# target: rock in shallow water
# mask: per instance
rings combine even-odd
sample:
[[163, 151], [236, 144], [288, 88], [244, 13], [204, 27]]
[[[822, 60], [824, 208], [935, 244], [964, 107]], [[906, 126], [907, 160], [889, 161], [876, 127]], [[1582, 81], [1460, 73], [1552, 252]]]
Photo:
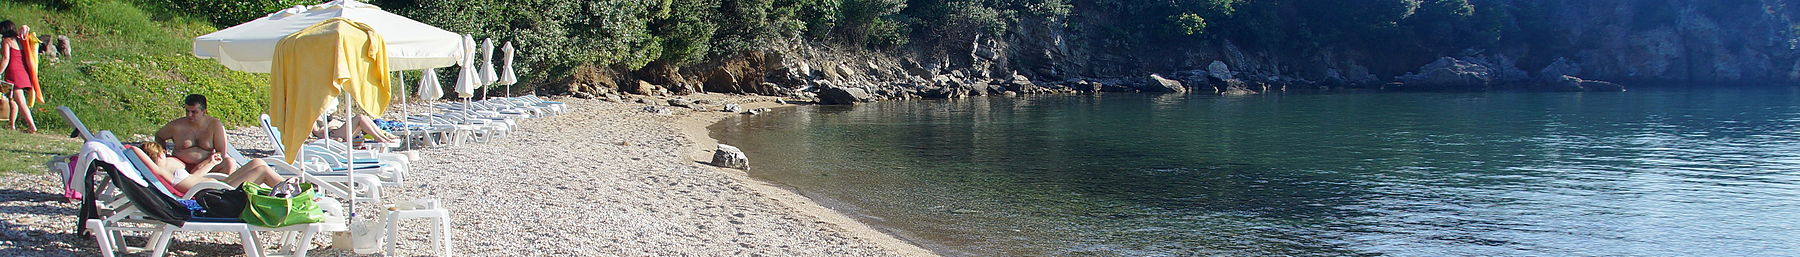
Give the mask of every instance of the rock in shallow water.
[[1143, 90], [1146, 92], [1163, 92], [1184, 93], [1186, 90], [1184, 86], [1178, 81], [1168, 79], [1156, 74], [1149, 75], [1150, 80]]
[[833, 105], [842, 104], [852, 104], [862, 102], [869, 102], [873, 100], [869, 93], [865, 90], [860, 88], [830, 87], [819, 90], [819, 104]]
[[742, 169], [746, 170], [749, 168], [747, 156], [737, 148], [726, 144], [718, 144], [717, 149], [714, 153], [710, 164], [715, 166], [727, 168]]

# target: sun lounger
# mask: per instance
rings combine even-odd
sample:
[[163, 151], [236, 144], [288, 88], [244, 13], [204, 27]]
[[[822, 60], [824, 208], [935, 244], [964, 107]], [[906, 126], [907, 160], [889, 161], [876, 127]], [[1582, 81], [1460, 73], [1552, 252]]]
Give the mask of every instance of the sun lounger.
[[[110, 132], [91, 133], [67, 107], [58, 107], [59, 111], [86, 140], [82, 151], [78, 155], [77, 170], [82, 171], [81, 181], [86, 195], [82, 206], [80, 226], [87, 232], [91, 232], [104, 256], [112, 256], [121, 251], [141, 250], [154, 251], [154, 256], [162, 256], [176, 231], [238, 232], [244, 243], [244, 251], [247, 256], [263, 256], [254, 236], [255, 231], [299, 232], [285, 236], [284, 250], [303, 257], [310, 248], [312, 237], [316, 232], [334, 228], [328, 224], [299, 225], [282, 228], [265, 228], [252, 226], [235, 219], [197, 219], [187, 215], [185, 206], [176, 206], [175, 199], [189, 199], [195, 194], [181, 194], [179, 198], [161, 182], [168, 178], [162, 178], [149, 171], [148, 165], [133, 154], [127, 155], [129, 150]], [[144, 246], [134, 248], [125, 245], [123, 233], [128, 231], [152, 233]], [[186, 192], [197, 192], [204, 189], [228, 189], [233, 188], [221, 182], [205, 182], [191, 188]], [[105, 172], [103, 181], [86, 181], [95, 174], [89, 172]]]
[[[102, 161], [92, 161], [90, 171], [106, 173], [104, 178], [87, 189], [91, 198], [83, 203], [82, 226], [94, 237], [102, 255], [110, 257], [122, 252], [137, 251], [153, 251], [152, 256], [163, 256], [176, 232], [224, 232], [239, 233], [246, 256], [262, 256], [263, 247], [256, 240], [254, 233], [260, 231], [274, 231], [293, 233], [282, 236], [282, 250], [296, 256], [305, 256], [310, 249], [313, 236], [322, 231], [341, 230], [343, 226], [330, 223], [319, 223], [273, 228], [253, 226], [236, 219], [196, 218], [186, 213], [186, 208], [172, 198], [164, 191], [141, 185], [161, 183], [154, 181], [137, 181], [115, 164]], [[123, 232], [150, 232], [149, 238], [142, 247], [126, 246]], [[342, 221], [340, 216], [329, 220]]]
[[[288, 164], [291, 170], [276, 169], [278, 173], [290, 172], [294, 175], [306, 174], [315, 177], [324, 178], [333, 183], [349, 183], [353, 178], [343, 177], [349, 174], [357, 174], [375, 177], [379, 185], [397, 186], [404, 183], [404, 174], [409, 166], [404, 156], [383, 155], [379, 158], [371, 152], [366, 158], [353, 159], [343, 156], [343, 149], [329, 149], [323, 146], [303, 144], [295, 163], [289, 163], [281, 158], [266, 158], [265, 162]], [[281, 131], [272, 125], [271, 121], [267, 115], [263, 115], [260, 120], [265, 131], [265, 136], [276, 149], [277, 156], [285, 151], [285, 147], [280, 142]], [[379, 189], [355, 190], [359, 192], [369, 191], [368, 194], [378, 196]], [[356, 179], [357, 183], [365, 183], [367, 179]]]

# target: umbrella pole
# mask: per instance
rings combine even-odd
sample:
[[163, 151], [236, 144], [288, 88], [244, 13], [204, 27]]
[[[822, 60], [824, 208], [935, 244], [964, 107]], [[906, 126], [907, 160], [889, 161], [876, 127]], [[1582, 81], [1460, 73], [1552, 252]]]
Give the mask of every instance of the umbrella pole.
[[[402, 114], [399, 121], [401, 125], [401, 128], [405, 128], [404, 119], [409, 115], [409, 111], [405, 107], [408, 96], [404, 79], [404, 71], [395, 71], [395, 81], [399, 84], [401, 103], [402, 108], [400, 108]], [[401, 149], [408, 149], [408, 144], [411, 140], [411, 132], [409, 131], [406, 139], [402, 139], [400, 143]]]
[[[346, 91], [342, 93], [341, 100], [346, 118], [346, 123], [344, 127], [345, 143], [346, 148], [345, 153], [346, 162], [344, 167], [350, 167], [354, 165], [351, 141], [349, 137], [354, 136], [353, 131], [355, 124], [352, 112], [353, 107], [349, 93]], [[355, 204], [357, 196], [356, 191], [356, 178], [354, 169], [348, 169], [348, 175], [350, 178], [348, 183], [350, 198], [347, 202], [347, 212], [349, 216], [346, 220], [346, 224], [355, 222]]]

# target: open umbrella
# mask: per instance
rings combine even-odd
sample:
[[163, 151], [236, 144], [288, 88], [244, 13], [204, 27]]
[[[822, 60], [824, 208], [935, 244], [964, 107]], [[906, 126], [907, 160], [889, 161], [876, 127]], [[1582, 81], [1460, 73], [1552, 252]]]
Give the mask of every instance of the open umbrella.
[[242, 71], [266, 73], [270, 71], [277, 42], [290, 34], [331, 18], [345, 18], [366, 24], [383, 35], [388, 51], [390, 70], [414, 70], [452, 66], [468, 51], [461, 50], [458, 34], [384, 11], [376, 6], [351, 0], [336, 0], [324, 4], [292, 7], [255, 20], [227, 28], [195, 38], [192, 45], [195, 57], [214, 59], [229, 68]]
[[515, 50], [511, 42], [506, 42], [501, 49], [501, 62], [502, 72], [498, 83], [507, 86], [507, 91], [510, 95], [510, 86], [516, 83], [518, 79], [514, 70], [513, 63], [515, 55]]
[[[369, 83], [321, 83], [307, 82], [322, 76], [335, 76], [328, 73], [309, 73], [296, 77], [300, 82], [282, 84], [293, 91], [283, 93], [271, 92], [271, 119], [284, 121], [283, 129], [297, 135], [309, 134], [310, 124], [302, 125], [292, 122], [296, 119], [310, 120], [318, 117], [317, 111], [294, 111], [296, 107], [309, 106], [315, 99], [288, 99], [283, 96], [299, 93], [311, 96], [324, 89], [303, 87], [338, 86], [335, 90], [344, 101], [346, 116], [353, 108], [352, 103], [371, 101], [363, 104], [374, 115], [380, 115], [379, 110], [385, 109], [387, 95], [367, 95], [388, 92], [382, 87], [379, 93], [365, 87], [341, 87], [346, 84], [374, 84], [372, 80], [386, 80], [387, 70], [418, 70], [454, 65], [471, 51], [463, 48], [458, 34], [387, 12], [375, 6], [351, 0], [336, 0], [324, 4], [292, 7], [251, 21], [195, 38], [193, 44], [194, 55], [201, 58], [214, 59], [230, 69], [249, 72], [270, 73], [274, 70], [276, 56], [283, 42], [305, 30], [330, 23], [340, 39], [353, 33], [343, 33], [348, 30], [360, 31], [377, 40], [364, 40], [365, 43], [379, 41], [381, 47], [369, 43], [367, 48], [381, 48], [378, 52], [363, 53], [367, 56], [382, 56], [369, 62], [357, 62], [370, 73], [375, 71], [371, 65], [382, 66], [379, 74], [370, 74]], [[282, 108], [288, 111], [276, 111], [277, 102], [307, 103]], [[288, 56], [301, 56], [318, 57], [320, 53], [289, 53]], [[329, 40], [315, 43], [291, 44], [315, 46], [330, 45]], [[353, 211], [356, 196], [352, 193], [350, 203]], [[272, 83], [286, 76], [272, 76]], [[338, 40], [338, 45], [355, 40]], [[316, 66], [303, 66], [297, 69], [309, 69]], [[344, 129], [353, 130], [353, 122]], [[332, 33], [312, 33], [316, 35], [328, 35]], [[271, 84], [271, 90], [275, 91], [277, 87]]]

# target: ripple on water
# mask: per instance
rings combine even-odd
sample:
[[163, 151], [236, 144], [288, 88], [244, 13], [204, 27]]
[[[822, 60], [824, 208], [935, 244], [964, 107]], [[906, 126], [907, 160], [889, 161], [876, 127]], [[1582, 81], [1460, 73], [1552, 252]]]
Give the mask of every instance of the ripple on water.
[[888, 231], [949, 255], [1174, 256], [1201, 255], [1635, 255], [1649, 253], [1676, 255], [1800, 255], [1800, 178], [1800, 94], [1747, 90], [1638, 91], [1622, 94], [1480, 93], [1472, 94], [1358, 94], [1242, 97], [1109, 95], [1098, 97], [1005, 98], [879, 103], [865, 105], [804, 107], [739, 118], [715, 126], [714, 136], [743, 149], [758, 160], [750, 175], [783, 184]]

